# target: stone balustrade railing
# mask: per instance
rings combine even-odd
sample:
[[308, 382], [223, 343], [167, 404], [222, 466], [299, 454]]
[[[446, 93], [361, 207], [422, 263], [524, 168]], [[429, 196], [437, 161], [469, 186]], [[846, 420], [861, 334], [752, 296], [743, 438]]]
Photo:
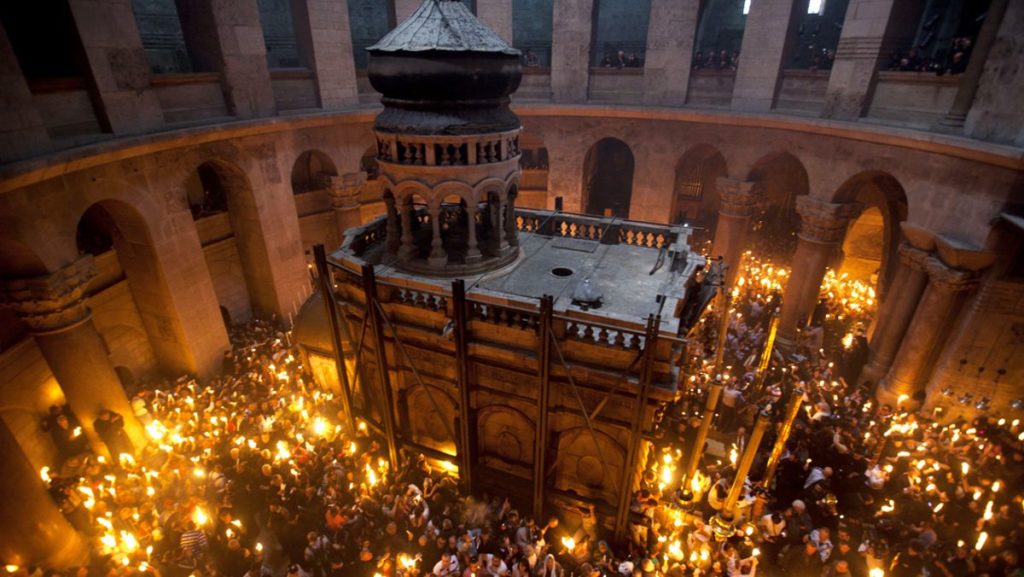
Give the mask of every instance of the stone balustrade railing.
[[519, 130], [485, 135], [461, 136], [402, 135], [377, 133], [377, 161], [403, 165], [428, 166], [472, 166], [490, 164], [518, 159], [521, 153], [519, 146]]

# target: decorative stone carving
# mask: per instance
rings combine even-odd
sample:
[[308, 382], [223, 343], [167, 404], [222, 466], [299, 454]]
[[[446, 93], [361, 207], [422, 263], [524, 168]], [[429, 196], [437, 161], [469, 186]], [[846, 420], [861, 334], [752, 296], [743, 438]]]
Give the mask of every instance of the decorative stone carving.
[[335, 209], [349, 209], [358, 207], [358, 197], [365, 187], [367, 175], [364, 171], [355, 173], [348, 173], [341, 176], [323, 175], [324, 187], [328, 190], [331, 206]]
[[741, 217], [751, 217], [757, 205], [758, 195], [754, 193], [754, 182], [738, 180], [726, 177], [719, 177], [716, 182], [721, 202], [719, 212], [730, 216]]
[[934, 256], [929, 256], [925, 261], [926, 270], [929, 276], [929, 284], [938, 288], [950, 292], [960, 292], [972, 289], [977, 283], [977, 275], [971, 272], [957, 269], [950, 267]]
[[926, 262], [929, 257], [929, 253], [925, 251], [916, 248], [905, 242], [898, 245], [898, 250], [901, 263], [914, 270], [921, 271], [926, 271]]
[[809, 241], [824, 243], [836, 243], [841, 241], [845, 234], [848, 221], [860, 214], [863, 207], [862, 203], [830, 203], [806, 196], [799, 196], [796, 200], [796, 209], [801, 217], [801, 230], [799, 236]]
[[57, 332], [74, 326], [88, 319], [91, 314], [85, 300], [85, 291], [89, 282], [98, 274], [93, 257], [87, 255], [49, 275], [8, 281], [0, 285], [0, 305], [14, 310], [33, 334]]

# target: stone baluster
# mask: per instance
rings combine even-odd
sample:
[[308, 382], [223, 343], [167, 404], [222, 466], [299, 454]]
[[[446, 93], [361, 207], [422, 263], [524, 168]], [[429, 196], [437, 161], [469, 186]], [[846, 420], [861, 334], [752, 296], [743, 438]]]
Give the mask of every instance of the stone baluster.
[[900, 265], [893, 278], [893, 284], [880, 307], [870, 343], [870, 358], [860, 377], [861, 382], [867, 381], [876, 382], [887, 374], [890, 368], [923, 294], [928, 281], [925, 264], [929, 252], [915, 248], [908, 243], [902, 243], [899, 247]]
[[28, 328], [59, 385], [71, 409], [79, 419], [93, 449], [98, 453], [108, 453], [93, 425], [101, 410], [106, 409], [119, 413], [124, 419], [124, 429], [137, 449], [147, 444], [144, 429], [137, 420], [121, 383], [109, 359], [107, 347], [95, 326], [87, 303], [86, 288], [97, 272], [92, 256], [85, 256], [49, 275], [5, 282], [0, 289], [0, 303], [14, 310]]
[[413, 213], [415, 208], [411, 197], [405, 197], [402, 201], [400, 207], [401, 227], [402, 225], [401, 238], [401, 244], [398, 251], [398, 256], [400, 260], [411, 260], [417, 253], [415, 243], [413, 225]]
[[325, 185], [329, 193], [330, 203], [335, 215], [338, 237], [339, 241], [343, 241], [347, 230], [361, 225], [362, 221], [359, 201], [359, 197], [365, 186], [367, 176], [365, 172], [349, 173], [340, 176], [324, 175]]
[[437, 204], [432, 204], [429, 209], [432, 230], [431, 249], [428, 259], [428, 263], [433, 267], [443, 267], [447, 264], [448, 258], [443, 246], [443, 242], [441, 224], [442, 213], [439, 203]]
[[721, 202], [712, 251], [712, 257], [722, 256], [727, 267], [726, 286], [731, 288], [738, 275], [751, 219], [757, 204], [757, 197], [753, 189], [754, 183], [723, 177], [716, 181]]
[[398, 251], [400, 243], [400, 234], [399, 217], [394, 198], [391, 194], [385, 194], [384, 199], [386, 210], [386, 252], [391, 255], [396, 255]]
[[799, 196], [796, 202], [797, 211], [801, 217], [801, 227], [791, 273], [784, 292], [779, 326], [778, 341], [782, 346], [793, 346], [797, 341], [798, 333], [811, 313], [819, 295], [821, 284], [831, 257], [844, 238], [848, 221], [860, 213], [862, 206], [858, 203], [840, 204], [827, 202], [807, 196]]
[[919, 396], [924, 390], [932, 371], [934, 363], [956, 318], [962, 295], [976, 286], [977, 274], [950, 267], [934, 256], [929, 256], [923, 260], [927, 278], [927, 286], [914, 313], [888, 374], [877, 391], [879, 401], [895, 406], [903, 398], [901, 407], [912, 409], [920, 405]]

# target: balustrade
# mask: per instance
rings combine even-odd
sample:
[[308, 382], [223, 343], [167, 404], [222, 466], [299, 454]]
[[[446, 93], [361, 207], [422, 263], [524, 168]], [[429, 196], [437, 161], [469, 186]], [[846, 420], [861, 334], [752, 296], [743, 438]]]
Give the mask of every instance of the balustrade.
[[377, 146], [377, 157], [378, 161], [407, 165], [430, 166], [470, 166], [497, 163], [517, 159], [521, 154], [518, 131], [477, 137], [474, 141], [471, 137], [462, 138], [416, 137], [408, 135], [378, 135]]

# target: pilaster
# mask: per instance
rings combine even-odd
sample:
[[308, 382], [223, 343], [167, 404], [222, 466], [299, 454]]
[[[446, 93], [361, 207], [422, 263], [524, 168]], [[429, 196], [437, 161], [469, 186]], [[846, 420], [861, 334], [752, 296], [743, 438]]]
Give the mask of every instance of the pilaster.
[[359, 200], [360, 193], [364, 190], [366, 182], [366, 172], [346, 173], [340, 177], [329, 175], [325, 176], [325, 187], [328, 191], [330, 203], [335, 215], [338, 234], [338, 238], [343, 240], [348, 229], [362, 225]]
[[49, 136], [39, 114], [35, 108], [32, 95], [2, 24], [0, 22], [0, 128], [0, 164], [44, 153], [50, 144]]
[[801, 7], [805, 13], [809, 0], [758, 0], [752, 2], [746, 22], [732, 97], [732, 109], [748, 111], [767, 111], [773, 109], [781, 80], [782, 67], [791, 39], [791, 33], [798, 24]]
[[553, 36], [551, 72], [552, 101], [562, 103], [581, 103], [587, 100], [589, 84], [590, 56], [593, 29], [593, 0], [559, 0], [554, 3], [553, 12], [553, 27], [557, 32]]
[[647, 104], [681, 106], [685, 104], [688, 88], [691, 60], [688, 55], [692, 54], [698, 22], [700, 0], [652, 0], [644, 67], [644, 97]]
[[358, 102], [358, 95], [347, 0], [304, 0], [306, 6], [305, 15], [307, 20], [304, 24], [309, 29], [311, 65], [316, 77], [321, 107], [325, 109], [339, 109], [355, 106]]

